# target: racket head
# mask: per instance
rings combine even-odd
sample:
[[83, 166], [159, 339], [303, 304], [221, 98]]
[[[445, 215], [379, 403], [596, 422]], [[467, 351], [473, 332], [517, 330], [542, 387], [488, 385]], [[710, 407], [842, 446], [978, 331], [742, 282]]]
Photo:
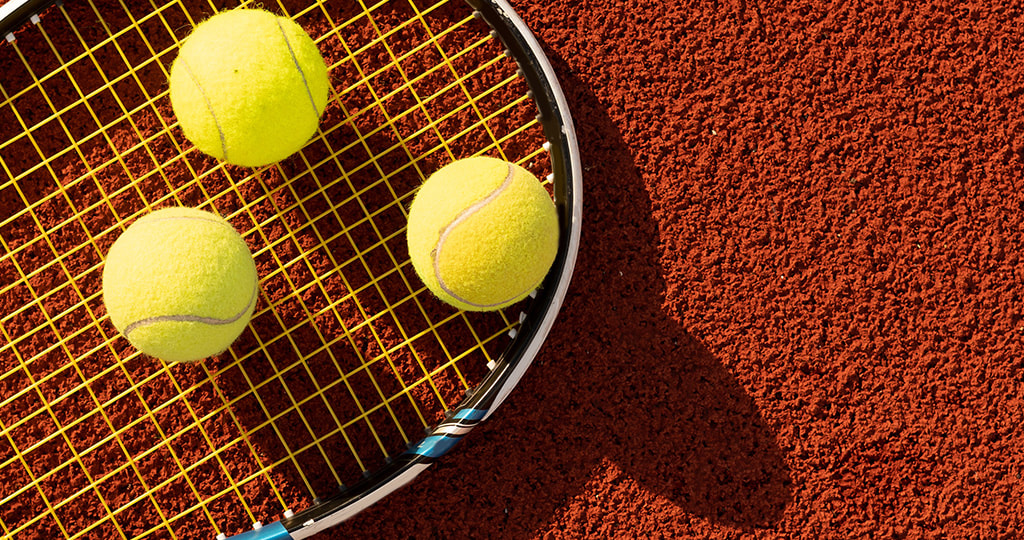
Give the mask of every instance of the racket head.
[[[0, 139], [6, 177], [0, 183], [0, 273], [0, 326], [11, 361], [0, 364], [0, 409], [16, 420], [0, 420], [0, 475], [23, 480], [0, 494], [7, 507], [42, 508], [0, 516], [3, 533], [45, 531], [66, 539], [106, 533], [131, 538], [166, 532], [188, 536], [228, 535], [283, 516], [280, 522], [250, 532], [261, 537], [287, 531], [301, 538], [343, 520], [409, 482], [502, 403], [537, 353], [566, 294], [579, 241], [582, 192], [578, 152], [568, 107], [539, 45], [506, 2], [393, 2], [263, 6], [294, 18], [309, 30], [327, 57], [334, 87], [321, 129], [303, 151], [282, 163], [254, 171], [225, 166], [197, 153], [183, 138], [171, 115], [164, 82], [176, 49], [192, 25], [213, 13], [207, 5], [154, 4], [136, 13], [120, 5], [107, 16], [102, 5], [55, 6], [43, 12], [38, 28], [22, 27], [0, 60], [17, 71], [14, 83], [0, 83], [0, 113], [15, 121]], [[126, 225], [153, 208], [168, 205], [200, 206], [226, 216], [242, 231], [261, 267], [263, 293], [251, 328], [227, 354], [198, 365], [166, 365], [133, 353], [106, 320], [96, 285], [104, 251]], [[517, 161], [547, 181], [560, 215], [560, 251], [549, 277], [531, 299], [495, 314], [458, 313], [432, 298], [415, 278], [403, 249], [402, 223], [416, 186], [446, 161], [482, 153]], [[90, 503], [107, 514], [93, 523], [71, 510]], [[99, 16], [106, 24], [86, 30], [75, 24]], [[96, 464], [110, 454], [121, 459], [113, 469]], [[48, 485], [70, 476], [67, 490], [55, 491]], [[23, 112], [32, 101], [45, 104], [42, 113]], [[55, 461], [39, 457], [50, 448], [60, 448]], [[119, 499], [113, 492], [121, 485], [136, 485]], [[64, 147], [42, 142], [64, 137]], [[30, 58], [49, 57], [37, 68]], [[50, 240], [67, 233], [66, 244]]]

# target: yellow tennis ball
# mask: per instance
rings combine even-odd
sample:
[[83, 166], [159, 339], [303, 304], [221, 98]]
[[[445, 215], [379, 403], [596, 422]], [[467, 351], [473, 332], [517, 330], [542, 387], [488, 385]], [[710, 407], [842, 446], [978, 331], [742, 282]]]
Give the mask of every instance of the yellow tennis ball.
[[475, 311], [484, 311], [502, 308], [523, 299], [538, 287], [550, 269], [558, 249], [559, 224], [555, 207], [548, 192], [530, 172], [515, 164], [488, 157], [477, 157], [456, 161], [436, 171], [420, 188], [409, 211], [407, 241], [412, 264], [425, 285], [439, 298], [458, 308]]
[[298, 151], [314, 135], [327, 102], [329, 87], [326, 65], [316, 45], [307, 33], [292, 20], [260, 9], [237, 9], [219, 13], [196, 26], [184, 43], [171, 68], [169, 87], [173, 110], [187, 138], [204, 153], [232, 164], [256, 167], [279, 161]]
[[114, 325], [135, 347], [145, 353], [170, 362], [198, 360], [224, 352], [248, 324], [256, 304], [258, 289], [256, 267], [247, 245], [230, 223], [212, 213], [188, 208], [166, 208], [149, 214], [132, 223], [112, 246], [106, 258], [102, 279], [104, 303]]

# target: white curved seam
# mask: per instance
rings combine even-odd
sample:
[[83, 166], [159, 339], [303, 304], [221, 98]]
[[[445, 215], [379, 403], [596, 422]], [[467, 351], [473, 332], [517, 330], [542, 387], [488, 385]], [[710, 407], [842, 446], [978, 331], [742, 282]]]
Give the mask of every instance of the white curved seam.
[[[481, 309], [495, 308], [505, 304], [508, 300], [492, 304], [480, 304], [468, 301], [457, 294], [445, 283], [441, 276], [439, 265], [440, 253], [448, 237], [455, 228], [495, 199], [511, 185], [515, 172], [513, 165], [509, 163], [507, 177], [502, 184], [484, 198], [459, 213], [452, 222], [442, 229], [438, 242], [431, 253], [434, 273], [441, 289], [446, 293], [462, 303]], [[515, 298], [531, 291], [537, 287], [532, 287], [526, 291], [510, 298]]]
[[275, 19], [289, 52], [295, 66], [302, 80], [314, 112], [314, 117], [319, 119], [319, 112], [306, 76], [300, 64], [295, 52], [281, 23], [280, 19]]
[[123, 333], [127, 336], [133, 331], [142, 327], [164, 322], [197, 322], [212, 325], [224, 325], [231, 324], [241, 319], [253, 306], [257, 298], [258, 287], [254, 283], [253, 292], [251, 298], [247, 305], [237, 314], [227, 319], [222, 319], [192, 315], [171, 315], [152, 317], [139, 320], [132, 323], [126, 327]]
[[226, 139], [224, 131], [221, 127], [214, 111], [212, 103], [201, 84], [199, 82], [187, 61], [182, 57], [182, 63], [191, 79], [202, 96], [204, 101], [217, 129], [222, 149], [223, 160], [227, 161]]
[[[258, 291], [258, 286], [254, 284], [253, 293], [249, 302], [241, 312], [227, 319], [221, 319], [191, 315], [171, 315], [152, 317], [138, 320], [128, 325], [123, 332], [126, 336], [131, 332], [141, 327], [164, 322], [198, 322], [213, 325], [222, 325], [234, 323], [242, 317], [255, 303]], [[174, 216], [160, 217], [148, 220], [144, 224], [161, 221], [180, 220], [198, 220], [228, 228], [235, 232], [235, 229], [225, 222], [202, 216]]]

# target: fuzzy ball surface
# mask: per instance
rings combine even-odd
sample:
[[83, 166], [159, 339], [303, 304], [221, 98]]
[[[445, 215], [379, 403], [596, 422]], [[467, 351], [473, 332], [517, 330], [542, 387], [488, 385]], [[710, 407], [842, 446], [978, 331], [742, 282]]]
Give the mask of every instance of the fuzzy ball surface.
[[303, 28], [290, 19], [259, 9], [235, 9], [219, 13], [197, 25], [186, 39], [172, 65], [169, 84], [172, 107], [186, 137], [204, 153], [231, 164], [250, 167], [267, 165], [284, 159], [301, 149], [314, 135], [328, 100], [329, 86], [326, 64], [317, 46]]
[[224, 352], [234, 342], [248, 324], [257, 302], [258, 282], [255, 264], [247, 245], [230, 223], [213, 213], [189, 208], [167, 208], [150, 213], [131, 224], [112, 246], [106, 258], [102, 279], [104, 304], [115, 327], [141, 352], [171, 362], [195, 361]]
[[424, 283], [437, 297], [457, 308], [474, 311], [486, 311], [500, 309], [525, 298], [539, 286], [550, 269], [558, 250], [559, 225], [555, 206], [548, 192], [535, 176], [519, 165], [491, 157], [475, 157], [456, 161], [437, 170], [420, 188], [409, 211], [407, 238], [410, 257], [415, 270]]

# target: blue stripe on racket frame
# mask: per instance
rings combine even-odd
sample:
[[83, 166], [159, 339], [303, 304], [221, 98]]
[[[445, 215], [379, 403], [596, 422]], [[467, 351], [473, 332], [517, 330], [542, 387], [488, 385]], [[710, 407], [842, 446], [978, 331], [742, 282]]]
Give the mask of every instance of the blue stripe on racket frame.
[[460, 441], [466, 432], [478, 423], [488, 412], [484, 409], [466, 409], [457, 412], [450, 420], [444, 422], [434, 431], [436, 434], [425, 438], [407, 452], [408, 454], [419, 455], [430, 458], [437, 458], [447, 453]]

